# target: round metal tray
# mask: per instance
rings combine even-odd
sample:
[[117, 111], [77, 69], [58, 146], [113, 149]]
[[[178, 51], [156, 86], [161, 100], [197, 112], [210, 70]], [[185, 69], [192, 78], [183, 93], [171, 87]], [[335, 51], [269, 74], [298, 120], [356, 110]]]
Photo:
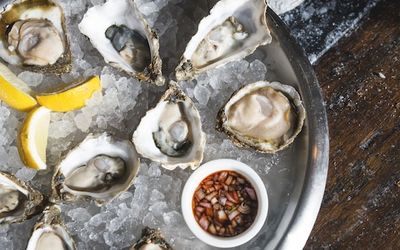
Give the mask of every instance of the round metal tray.
[[264, 47], [267, 57], [268, 73], [267, 80], [293, 84], [300, 91], [307, 113], [306, 124], [301, 134], [289, 150], [289, 154], [283, 154], [280, 160], [279, 167], [271, 170], [264, 178], [270, 198], [270, 208], [267, 221], [262, 230], [262, 234], [250, 247], [246, 245], [247, 249], [264, 246], [265, 249], [303, 249], [317, 217], [322, 200], [326, 182], [329, 157], [329, 142], [327, 118], [324, 103], [315, 73], [303, 51], [292, 37], [287, 27], [282, 21], [272, 10], [268, 8], [267, 15], [273, 38], [273, 43]]

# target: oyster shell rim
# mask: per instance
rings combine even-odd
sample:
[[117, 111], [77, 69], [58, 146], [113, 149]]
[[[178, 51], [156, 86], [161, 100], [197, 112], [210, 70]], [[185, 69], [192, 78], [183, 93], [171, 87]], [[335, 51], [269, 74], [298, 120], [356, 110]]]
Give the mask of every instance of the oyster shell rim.
[[21, 216], [14, 217], [10, 218], [10, 216], [2, 218], [0, 218], [0, 225], [5, 224], [21, 223], [29, 219], [42, 212], [44, 205], [46, 201], [44, 195], [40, 192], [35, 189], [27, 182], [21, 180], [12, 174], [4, 171], [0, 171], [0, 179], [5, 178], [12, 182], [13, 184], [18, 186], [26, 190], [29, 194], [22, 193], [27, 197], [27, 201], [29, 206], [26, 205], [22, 208], [23, 212]]
[[[202, 29], [200, 28], [207, 25], [206, 21], [210, 17], [218, 10], [223, 8], [223, 4], [228, 4], [229, 0], [219, 0], [212, 8], [209, 12], [207, 16], [203, 17], [198, 24], [196, 32], [186, 45], [185, 49], [179, 61], [178, 65], [175, 69], [175, 77], [178, 81], [191, 80], [195, 78], [202, 73], [211, 69], [220, 67], [230, 62], [237, 61], [246, 57], [254, 53], [254, 52], [258, 47], [266, 45], [272, 43], [272, 37], [267, 19], [268, 0], [261, 0], [264, 4], [263, 13], [259, 21], [260, 21], [261, 25], [260, 26], [265, 28], [266, 39], [260, 40], [258, 44], [250, 46], [244, 49], [238, 51], [232, 55], [228, 57], [231, 60], [224, 59], [216, 61], [204, 67], [197, 69], [193, 64], [191, 58], [188, 58], [187, 53], [188, 48], [193, 42], [194, 44], [194, 39]], [[248, 0], [240, 0], [245, 2], [242, 5]], [[198, 45], [201, 41], [196, 44]]]
[[[52, 189], [50, 199], [52, 203], [68, 202], [69, 203], [81, 200], [87, 201], [94, 200], [97, 206], [101, 206], [110, 202], [116, 198], [122, 193], [128, 190], [133, 184], [138, 173], [140, 169], [140, 159], [137, 151], [134, 145], [130, 140], [126, 139], [122, 139], [114, 136], [107, 132], [101, 133], [91, 133], [86, 136], [84, 140], [80, 142], [63, 156], [62, 158], [55, 168], [54, 173], [52, 177], [51, 184]], [[65, 178], [64, 174], [60, 173], [61, 164], [76, 150], [81, 149], [81, 145], [91, 140], [96, 140], [101, 139], [107, 140], [109, 144], [122, 143], [127, 143], [132, 150], [136, 155], [129, 155], [132, 159], [133, 162], [131, 175], [125, 182], [121, 184], [124, 188], [109, 193], [106, 197], [102, 198], [98, 198], [84, 194], [74, 194], [68, 191], [61, 191]], [[84, 192], [78, 192], [81, 193], [86, 193]]]
[[[179, 88], [177, 82], [171, 80], [168, 84], [168, 88], [163, 94], [156, 105], [152, 108], [150, 108], [142, 118], [132, 136], [132, 141], [136, 148], [140, 156], [144, 158], [149, 159], [154, 162], [160, 163], [162, 167], [168, 170], [173, 170], [177, 168], [185, 169], [189, 167], [193, 170], [197, 169], [200, 165], [204, 158], [204, 152], [206, 145], [206, 135], [202, 128], [202, 125], [200, 113], [191, 98], [185, 94], [183, 90]], [[143, 151], [141, 147], [135, 146], [139, 143], [136, 140], [138, 136], [138, 131], [143, 120], [147, 116], [153, 112], [159, 107], [160, 103], [165, 102], [171, 102], [175, 103], [180, 100], [181, 101], [185, 101], [189, 100], [191, 106], [194, 110], [198, 119], [200, 132], [199, 137], [196, 139], [199, 140], [200, 152], [195, 155], [191, 160], [184, 162], [169, 163], [169, 159], [182, 158], [180, 157], [174, 157], [166, 156], [166, 160], [155, 159], [152, 157], [148, 157]]]
[[[59, 35], [61, 35], [64, 41], [65, 49], [64, 53], [57, 60], [54, 64], [50, 65], [41, 66], [24, 64], [25, 63], [13, 64], [9, 63], [9, 62], [1, 57], [1, 59], [7, 63], [7, 64], [14, 65], [26, 71], [30, 71], [43, 74], [54, 74], [59, 75], [71, 72], [72, 68], [72, 54], [66, 24], [66, 18], [63, 7], [57, 2], [53, 0], [40, 0], [42, 5], [49, 4], [54, 5], [55, 8], [59, 8], [61, 15], [60, 19], [61, 27], [63, 33]], [[1, 8], [0, 9], [0, 24], [1, 22], [3, 13], [6, 12], [11, 11], [14, 4], [22, 4], [31, 0], [14, 0], [2, 5], [0, 3]], [[0, 26], [0, 40], [4, 40], [6, 29], [4, 32]]]
[[[253, 149], [258, 152], [263, 153], [267, 153], [274, 154], [280, 151], [285, 149], [291, 145], [303, 129], [306, 117], [306, 111], [302, 102], [301, 97], [299, 93], [293, 86], [285, 84], [275, 81], [270, 82], [265, 80], [262, 80], [245, 85], [236, 90], [218, 112], [216, 122], [215, 129], [220, 132], [225, 133], [227, 136], [237, 147]], [[277, 147], [265, 149], [262, 145], [266, 144], [271, 145], [269, 142], [254, 142], [257, 140], [253, 138], [248, 138], [244, 136], [239, 136], [224, 125], [227, 120], [225, 111], [227, 107], [230, 103], [233, 97], [234, 97], [241, 92], [245, 92], [247, 89], [251, 89], [253, 87], [261, 88], [264, 87], [271, 87], [275, 90], [280, 92], [285, 95], [288, 99], [292, 107], [295, 108], [297, 126], [295, 128], [292, 135], [281, 145]], [[257, 84], [261, 84], [258, 87]]]
[[165, 79], [162, 72], [162, 60], [160, 54], [160, 44], [158, 35], [156, 31], [150, 27], [146, 20], [139, 10], [134, 0], [119, 0], [124, 1], [134, 9], [132, 10], [141, 26], [140, 28], [142, 28], [150, 47], [151, 57], [151, 62], [142, 72], [138, 72], [133, 69], [131, 72], [122, 68], [119, 64], [110, 60], [106, 59], [102, 52], [98, 49], [98, 45], [94, 44], [91, 37], [87, 33], [86, 28], [83, 28], [87, 25], [88, 19], [88, 14], [94, 15], [90, 12], [98, 11], [98, 9], [105, 8], [106, 5], [112, 3], [109, 0], [102, 4], [95, 5], [87, 9], [82, 19], [79, 23], [78, 26], [80, 33], [86, 37], [90, 42], [95, 49], [100, 53], [103, 59], [106, 63], [119, 71], [135, 78], [142, 82], [147, 82], [153, 84], [157, 86], [163, 86], [165, 83]]
[[68, 246], [68, 250], [75, 250], [76, 248], [76, 244], [75, 242], [68, 231], [61, 217], [61, 210], [59, 206], [55, 204], [51, 205], [47, 206], [43, 211], [41, 215], [35, 224], [32, 230], [31, 235], [27, 243], [26, 244], [26, 250], [30, 250], [30, 246], [31, 240], [34, 235], [35, 231], [39, 230], [43, 230], [47, 227], [51, 227], [51, 230], [54, 230], [53, 225], [57, 225], [61, 227], [64, 232], [61, 233], [63, 233], [63, 237], [67, 236], [69, 238], [63, 241], [66, 242]]

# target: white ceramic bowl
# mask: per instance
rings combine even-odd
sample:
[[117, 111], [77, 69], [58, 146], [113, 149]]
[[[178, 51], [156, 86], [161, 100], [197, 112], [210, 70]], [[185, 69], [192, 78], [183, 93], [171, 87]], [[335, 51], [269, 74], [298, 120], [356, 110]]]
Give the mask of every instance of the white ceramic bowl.
[[[247, 242], [257, 235], [265, 223], [268, 211], [268, 195], [264, 183], [255, 171], [247, 165], [238, 161], [230, 159], [218, 159], [206, 163], [200, 166], [190, 177], [185, 184], [182, 195], [181, 204], [183, 216], [188, 226], [195, 236], [204, 242], [215, 247], [226, 248], [238, 246]], [[203, 179], [212, 174], [223, 170], [234, 171], [244, 176], [251, 184], [254, 188], [258, 199], [258, 210], [254, 223], [245, 232], [233, 237], [219, 237], [211, 234], [202, 229], [195, 219], [192, 208], [192, 201], [195, 190]]]

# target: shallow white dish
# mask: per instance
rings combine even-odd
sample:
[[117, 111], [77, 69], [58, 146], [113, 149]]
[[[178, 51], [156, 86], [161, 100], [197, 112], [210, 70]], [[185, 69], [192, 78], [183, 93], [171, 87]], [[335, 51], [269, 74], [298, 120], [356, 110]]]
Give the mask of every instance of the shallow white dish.
[[[219, 159], [217, 160], [210, 161], [200, 166], [190, 177], [185, 184], [182, 194], [181, 204], [183, 216], [188, 226], [195, 236], [207, 244], [217, 247], [224, 248], [236, 247], [249, 241], [256, 236], [263, 226], [266, 220], [268, 212], [268, 195], [264, 183], [257, 173], [249, 166], [241, 162], [230, 159]], [[195, 219], [192, 207], [192, 201], [194, 193], [200, 182], [208, 176], [214, 173], [219, 172], [224, 170], [233, 171], [243, 175], [251, 184], [254, 188], [257, 195], [258, 203], [258, 209], [256, 217], [253, 224], [245, 232], [233, 237], [220, 237], [212, 235], [202, 229]]]

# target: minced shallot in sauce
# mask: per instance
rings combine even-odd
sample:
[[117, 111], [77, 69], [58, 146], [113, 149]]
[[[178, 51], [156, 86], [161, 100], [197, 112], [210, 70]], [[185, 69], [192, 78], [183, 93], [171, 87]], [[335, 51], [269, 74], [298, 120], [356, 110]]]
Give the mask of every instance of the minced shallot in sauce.
[[227, 237], [235, 236], [245, 231], [251, 226], [255, 219], [258, 208], [258, 202], [256, 193], [251, 183], [241, 175], [233, 171], [220, 171], [210, 175], [203, 180], [197, 188], [194, 194], [192, 202], [193, 212], [197, 222], [204, 230], [216, 236]]

